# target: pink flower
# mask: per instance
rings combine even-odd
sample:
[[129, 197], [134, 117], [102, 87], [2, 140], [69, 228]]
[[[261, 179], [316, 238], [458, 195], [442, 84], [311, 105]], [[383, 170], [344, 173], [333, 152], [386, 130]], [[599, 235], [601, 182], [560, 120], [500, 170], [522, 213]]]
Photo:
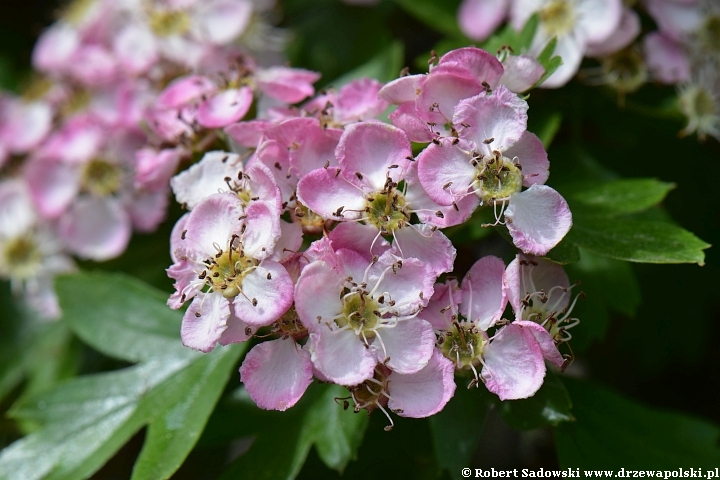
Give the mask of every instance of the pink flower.
[[343, 385], [356, 385], [372, 377], [376, 364], [381, 363], [400, 373], [416, 373], [426, 365], [432, 353], [435, 337], [429, 322], [416, 317], [432, 294], [433, 274], [417, 259], [397, 260], [388, 252], [369, 262], [359, 254], [348, 250], [339, 250], [336, 254], [336, 267], [322, 260], [316, 261], [304, 268], [296, 286], [295, 305], [299, 317], [310, 333], [308, 345], [315, 368], [328, 380]]
[[497, 86], [503, 74], [503, 68], [500, 62], [491, 54], [475, 47], [467, 47], [452, 51], [441, 57], [437, 65], [426, 75], [415, 75], [402, 77], [385, 85], [379, 93], [380, 98], [400, 107], [389, 116], [393, 124], [405, 130], [412, 141], [419, 142], [428, 142], [436, 137], [450, 134], [455, 107], [464, 99], [474, 96], [486, 90]]
[[193, 302], [184, 316], [181, 334], [184, 345], [206, 352], [212, 350], [227, 328], [232, 328], [243, 333], [245, 326], [256, 327], [268, 325], [277, 320], [292, 304], [292, 281], [284, 267], [276, 262], [268, 259], [280, 235], [280, 229], [274, 214], [264, 202], [253, 202], [246, 209], [239, 198], [230, 194], [215, 194], [204, 199], [182, 220], [184, 229], [179, 238], [174, 240], [174, 255], [177, 260], [167, 273], [176, 280], [176, 292], [169, 300], [170, 305], [176, 307], [194, 297]]
[[[525, 252], [544, 255], [560, 241], [570, 229], [572, 218], [566, 201], [552, 188], [542, 185], [548, 177], [549, 162], [541, 142], [536, 136], [526, 131], [527, 117], [527, 103], [502, 85], [490, 94], [485, 92], [461, 102], [455, 110], [453, 121], [457, 126], [458, 138], [444, 139], [428, 146], [418, 157], [418, 173], [420, 182], [430, 198], [441, 205], [458, 205], [459, 201], [469, 196], [476, 198], [475, 205], [492, 205], [495, 209], [496, 222], [500, 224], [500, 217], [504, 212], [507, 225], [515, 245]], [[522, 186], [530, 187], [522, 192]]]

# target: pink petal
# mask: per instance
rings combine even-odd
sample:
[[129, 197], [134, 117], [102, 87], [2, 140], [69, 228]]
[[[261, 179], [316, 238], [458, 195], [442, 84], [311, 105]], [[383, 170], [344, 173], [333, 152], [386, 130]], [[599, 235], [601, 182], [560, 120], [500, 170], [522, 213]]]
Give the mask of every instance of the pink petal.
[[77, 30], [64, 22], [57, 22], [43, 32], [34, 48], [32, 62], [34, 67], [41, 71], [50, 72], [54, 72], [67, 67], [70, 58], [80, 45], [80, 37]]
[[547, 154], [541, 141], [536, 135], [526, 130], [517, 142], [503, 153], [507, 158], [513, 159], [517, 158], [518, 163], [522, 166], [523, 186], [529, 187], [534, 184], [544, 184], [549, 176], [549, 163]]
[[456, 107], [461, 100], [477, 95], [484, 90], [480, 81], [464, 65], [451, 63], [435, 67], [425, 81], [423, 89], [417, 100], [417, 109], [421, 112], [438, 112], [446, 122], [451, 121]]
[[190, 214], [185, 227], [186, 233], [183, 248], [194, 258], [201, 261], [213, 257], [217, 252], [216, 245], [226, 252], [233, 234], [239, 234], [242, 224], [238, 219], [243, 215], [242, 204], [236, 196], [229, 194], [214, 194], [202, 200], [193, 210]]
[[423, 319], [427, 321], [437, 330], [448, 330], [452, 328], [452, 323], [451, 319], [452, 315], [458, 312], [462, 295], [456, 279], [449, 279], [444, 283], [436, 283], [434, 286], [434, 293], [428, 304], [423, 310], [420, 315]]
[[523, 327], [531, 331], [542, 353], [544, 358], [559, 367], [563, 366], [564, 359], [558, 350], [555, 343], [547, 330], [536, 322], [518, 320], [513, 323]]
[[265, 342], [255, 346], [246, 356], [240, 368], [241, 380], [244, 384], [251, 399], [262, 409], [283, 411], [295, 405], [302, 396], [313, 379], [312, 366], [309, 353], [304, 350], [292, 339], [288, 338]]
[[302, 323], [311, 331], [315, 331], [319, 328], [318, 323], [333, 322], [333, 318], [342, 312], [341, 294], [344, 282], [340, 274], [324, 261], [317, 261], [310, 264], [303, 269], [295, 288], [295, 309]]
[[691, 67], [689, 57], [682, 47], [682, 45], [669, 37], [659, 32], [653, 32], [646, 35], [643, 40], [645, 60], [648, 68], [654, 80], [670, 85], [682, 83], [689, 80]]
[[[522, 306], [521, 301], [526, 295], [542, 291], [548, 295], [548, 301], [545, 305], [557, 312], [564, 310], [569, 304], [570, 296], [566, 291], [571, 285], [562, 266], [548, 260], [530, 255], [520, 254], [506, 267], [505, 278], [505, 288], [506, 294], [516, 314], [516, 318], [520, 319], [520, 313]], [[533, 261], [536, 265], [528, 263]]]
[[[382, 190], [388, 176], [396, 182], [402, 180], [408, 164], [407, 157], [412, 155], [410, 142], [406, 134], [399, 128], [379, 122], [362, 122], [347, 126], [339, 142], [336, 152], [336, 156], [341, 166], [344, 176], [350, 181], [357, 181], [356, 171], [361, 173], [364, 178], [363, 182], [368, 183], [377, 191]], [[398, 166], [390, 169], [394, 165]]]
[[314, 94], [314, 89], [312, 84], [320, 78], [320, 74], [307, 70], [276, 66], [261, 70], [256, 75], [256, 82], [259, 89], [267, 95], [278, 100], [291, 104], [299, 102]]
[[697, 1], [648, 0], [645, 0], [644, 4], [650, 14], [657, 23], [661, 32], [671, 38], [677, 41], [690, 34], [694, 33], [700, 27], [703, 20], [702, 10], [700, 9]]
[[290, 307], [293, 302], [294, 285], [290, 276], [282, 265], [271, 260], [264, 260], [259, 266], [243, 278], [241, 286], [242, 293], [235, 297], [233, 305], [236, 316], [249, 325], [258, 327], [269, 325], [280, 318]]
[[503, 73], [503, 69], [502, 65], [495, 56], [484, 50], [474, 47], [465, 47], [450, 51], [441, 57], [438, 66], [452, 63], [465, 66], [480, 83], [485, 82], [489, 84], [492, 89], [496, 87]]
[[136, 152], [136, 162], [135, 182], [136, 188], [154, 191], [162, 190], [166, 189], [171, 177], [176, 171], [180, 161], [188, 152], [183, 148], [177, 147], [175, 148], [168, 148], [157, 151], [151, 148], [144, 148]]
[[398, 78], [388, 83], [382, 87], [378, 94], [380, 98], [392, 104], [399, 105], [406, 102], [414, 102], [419, 94], [426, 77], [426, 75], [411, 75]]
[[131, 219], [134, 229], [140, 232], [153, 232], [165, 218], [167, 211], [169, 200], [169, 191], [164, 190], [156, 192], [140, 192], [133, 198], [131, 203], [126, 207]]
[[469, 38], [476, 41], [483, 40], [489, 36], [502, 22], [506, 17], [509, 7], [509, 0], [464, 0], [458, 10], [458, 23], [463, 33]]
[[229, 302], [219, 292], [207, 293], [199, 293], [193, 301], [184, 316], [181, 328], [181, 336], [183, 344], [188, 347], [207, 353], [213, 350], [222, 333], [226, 327], [226, 322], [230, 314]]
[[[486, 155], [491, 156], [493, 150], [504, 151], [518, 141], [527, 127], [527, 103], [504, 86], [500, 85], [490, 95], [483, 93], [471, 98], [464, 100], [457, 106], [453, 122], [457, 126], [460, 138], [474, 143], [477, 149]], [[489, 144], [484, 141], [493, 139]]]
[[272, 255], [276, 243], [281, 234], [280, 225], [280, 220], [277, 209], [272, 205], [265, 202], [255, 201], [248, 206], [245, 210], [245, 221], [246, 227], [241, 239], [245, 253], [252, 258], [259, 260], [264, 259]]
[[63, 162], [53, 160], [40, 156], [29, 159], [25, 166], [24, 175], [33, 200], [41, 215], [47, 218], [57, 218], [67, 209], [80, 190], [80, 175], [79, 166], [69, 165]]
[[468, 320], [477, 324], [481, 330], [485, 331], [492, 326], [502, 315], [507, 303], [507, 299], [503, 288], [505, 265], [501, 258], [493, 256], [485, 256], [476, 262], [471, 268], [462, 281], [462, 303], [460, 311]]
[[373, 345], [376, 355], [377, 361], [386, 365], [395, 372], [406, 374], [416, 373], [426, 366], [434, 350], [436, 338], [432, 326], [425, 320], [415, 318], [397, 322], [395, 326], [390, 328], [379, 328]]
[[251, 338], [258, 329], [250, 326], [235, 316], [233, 307], [231, 310], [230, 315], [226, 323], [227, 328], [222, 333], [218, 341], [222, 345], [227, 345], [235, 343], [240, 343], [246, 341]]
[[229, 43], [245, 31], [251, 19], [253, 7], [251, 2], [244, 0], [229, 0], [225, 1], [204, 2], [199, 4], [200, 8], [195, 13], [196, 28], [200, 36], [204, 39], [216, 45], [223, 45]]
[[142, 24], [130, 24], [122, 28], [115, 36], [113, 40], [113, 50], [119, 61], [122, 68], [132, 74], [141, 74], [147, 71], [158, 60], [159, 54], [155, 38], [150, 30]]
[[253, 95], [252, 90], [248, 87], [243, 87], [239, 89], [230, 89], [222, 91], [210, 97], [205, 101], [200, 104], [197, 114], [197, 119], [200, 124], [207, 128], [222, 128], [240, 120], [249, 110], [253, 100]]
[[[300, 180], [297, 187], [297, 196], [300, 202], [325, 219], [343, 220], [353, 220], [361, 217], [366, 205], [364, 196], [360, 189], [349, 182], [341, 175], [339, 169], [330, 167], [326, 169], [322, 168], [312, 171]], [[335, 215], [342, 206], [339, 217]]]
[[578, 14], [578, 20], [575, 29], [581, 32], [586, 37], [587, 41], [596, 43], [605, 41], [616, 31], [621, 19], [623, 8], [623, 4], [622, 0], [585, 0], [577, 3], [576, 10]]
[[[452, 145], [452, 141], [448, 139], [442, 139], [440, 145], [434, 144], [429, 145], [417, 156], [418, 170], [418, 178], [423, 188], [429, 197], [439, 205], [448, 206], [464, 197], [471, 195], [468, 192], [471, 185], [475, 180], [477, 169], [471, 165], [472, 156], [466, 148], [470, 147], [462, 142], [457, 145]], [[479, 200], [475, 200], [476, 206]]]
[[334, 114], [335, 120], [343, 124], [375, 118], [386, 110], [388, 106], [388, 102], [380, 98], [378, 94], [383, 85], [376, 80], [368, 78], [362, 78], [353, 81], [341, 88], [338, 93], [336, 101], [334, 105]]
[[157, 101], [157, 105], [162, 108], [181, 108], [205, 95], [209, 94], [215, 90], [215, 86], [211, 80], [205, 77], [197, 75], [178, 78], [172, 81], [161, 93]]
[[532, 185], [528, 190], [512, 195], [505, 213], [506, 223], [515, 245], [524, 252], [542, 256], [546, 254], [563, 239], [572, 225], [572, 215], [565, 199], [556, 190], [544, 185]]
[[243, 122], [225, 127], [224, 132], [234, 141], [243, 147], [254, 148], [257, 146], [265, 131], [271, 127], [272, 123], [266, 120], [252, 120]]
[[616, 52], [630, 45], [641, 32], [640, 17], [632, 8], [624, 7], [620, 22], [615, 30], [608, 38], [601, 42], [597, 43], [589, 43], [587, 47], [586, 56], [597, 57], [603, 57]]
[[416, 108], [415, 101], [411, 102], [406, 102], [402, 104], [393, 112], [389, 116], [390, 121], [397, 127], [405, 131], [409, 139], [414, 142], [423, 143], [428, 143], [436, 136], [431, 129], [426, 120], [419, 117]]
[[110, 197], [103, 198], [90, 196], [84, 196], [76, 199], [64, 216], [60, 219], [59, 232], [64, 242], [70, 250], [80, 257], [97, 261], [101, 261], [116, 257], [124, 251], [129, 241], [131, 234], [131, 223], [128, 215], [123, 207], [117, 199]]
[[531, 329], [525, 328], [512, 322], [499, 330], [484, 351], [484, 366], [482, 370], [482, 376], [489, 391], [498, 395], [501, 400], [507, 400], [527, 398], [535, 394], [542, 384], [546, 371], [542, 352]]
[[[383, 254], [375, 265], [370, 269], [367, 282], [370, 287], [376, 286], [377, 297], [387, 291], [389, 297], [396, 302], [395, 310], [401, 315], [407, 315], [418, 311], [419, 307], [427, 304], [433, 293], [433, 286], [436, 278], [429, 266], [422, 261], [415, 258], [407, 258], [403, 260], [402, 268], [387, 269], [397, 259], [392, 254], [392, 250]], [[362, 278], [363, 269], [359, 273], [353, 276], [356, 278]], [[387, 270], [386, 275], [381, 274]]]
[[238, 154], [221, 151], [211, 151], [204, 154], [200, 162], [194, 164], [188, 169], [183, 171], [171, 179], [170, 183], [178, 203], [183, 204], [189, 209], [193, 209], [201, 200], [213, 194], [221, 192], [228, 192], [229, 188], [224, 178], [229, 177], [234, 180], [238, 178], [238, 174], [242, 169], [242, 164]]
[[454, 381], [454, 366], [451, 361], [444, 357], [435, 349], [427, 365], [421, 370], [413, 374], [403, 374], [392, 372], [388, 378], [389, 382], [388, 388], [391, 398], [388, 403], [389, 408], [401, 416], [413, 418], [424, 418], [440, 412], [454, 394], [456, 387]]
[[409, 225], [404, 228], [395, 231], [395, 242], [394, 246], [403, 258], [412, 257], [420, 259], [430, 268], [433, 275], [438, 276], [443, 273], [452, 272], [456, 254], [456, 250], [449, 239], [440, 230], [434, 230], [430, 225], [423, 224], [419, 225]]
[[503, 65], [505, 70], [501, 79], [500, 83], [505, 85], [510, 91], [518, 93], [528, 90], [538, 82], [545, 72], [545, 68], [533, 57], [528, 55], [510, 55], [504, 60]]
[[372, 377], [377, 362], [370, 349], [366, 348], [363, 343], [352, 330], [332, 331], [324, 327], [316, 333], [310, 333], [310, 340], [308, 344], [311, 352], [311, 359], [315, 367], [331, 382], [347, 386], [357, 385]]
[[385, 251], [390, 248], [389, 242], [380, 235], [378, 229], [372, 225], [368, 225], [352, 222], [344, 222], [338, 224], [328, 235], [334, 250], [347, 249], [352, 250], [364, 256], [367, 261], [371, 260], [373, 255], [380, 255]]

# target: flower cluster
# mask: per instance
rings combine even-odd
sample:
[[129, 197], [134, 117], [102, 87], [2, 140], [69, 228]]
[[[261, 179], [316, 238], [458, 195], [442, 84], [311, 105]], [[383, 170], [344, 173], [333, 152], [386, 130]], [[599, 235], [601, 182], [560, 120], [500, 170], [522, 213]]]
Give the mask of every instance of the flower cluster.
[[459, 27], [471, 39], [484, 40], [506, 19], [515, 29], [520, 30], [532, 15], [538, 15], [538, 28], [529, 51], [517, 58], [537, 56], [551, 38], [557, 38], [556, 54], [562, 56], [563, 64], [541, 86], [549, 88], [564, 86], [578, 71], [583, 57], [594, 57], [601, 65], [583, 72], [587, 82], [610, 85], [622, 95], [633, 92], [649, 80], [679, 87], [679, 108], [689, 121], [681, 134], [685, 135], [696, 133], [702, 141], [707, 135], [720, 139], [720, 8], [713, 0], [644, 0], [637, 5], [655, 22], [658, 29], [645, 33], [640, 41], [636, 41], [642, 32], [640, 16], [637, 11], [619, 0], [464, 0], [457, 12]]
[[[21, 96], [0, 92], [0, 189], [9, 200], [0, 203], [0, 218], [22, 221], [23, 228], [4, 222], [0, 227], [3, 246], [0, 278], [9, 278], [43, 316], [53, 318], [60, 314], [51, 285], [53, 274], [73, 268], [70, 255], [100, 262], [120, 255], [126, 248], [133, 232], [152, 232], [165, 217], [170, 193], [169, 181], [183, 162], [219, 143], [224, 135], [219, 129], [244, 117], [254, 102], [295, 103], [314, 94], [315, 73], [279, 65], [282, 35], [263, 21], [264, 12], [274, 3], [245, 0], [122, 1], [108, 0], [76, 0], [41, 36], [33, 53], [34, 77]], [[64, 261], [51, 263], [56, 252]], [[255, 61], [254, 53], [260, 55], [262, 63]]]
[[[290, 103], [304, 99], [312, 72], [285, 73], [272, 88], [260, 78], [231, 69], [223, 92], [211, 78], [189, 77], [170, 85], [159, 103], [174, 112], [161, 118], [193, 120], [202, 127], [201, 111], [234, 88], [234, 103], [218, 100], [218, 114], [211, 115], [214, 127], [223, 129], [235, 151], [214, 150], [169, 181], [177, 200], [189, 210], [176, 224], [170, 243], [174, 264], [167, 270], [176, 285], [168, 304], [176, 309], [189, 302], [181, 327], [184, 345], [207, 353], [220, 344], [254, 341], [239, 372], [249, 395], [261, 408], [284, 410], [294, 405], [314, 379], [347, 387], [356, 411], [378, 409], [408, 417], [425, 417], [439, 412], [455, 392], [454, 372], [466, 371], [502, 399], [527, 398], [540, 389], [545, 373], [545, 359], [561, 367], [565, 361], [557, 346], [569, 338], [570, 285], [561, 267], [543, 258], [567, 233], [573, 221], [566, 201], [546, 183], [550, 162], [539, 138], [527, 131], [527, 102], [514, 92], [529, 89], [544, 72], [542, 67], [516, 68], [479, 49], [470, 47], [450, 52], [431, 64], [429, 73], [405, 76], [385, 84], [361, 78], [291, 108], [269, 103], [256, 119], [237, 122], [244, 88], [267, 89], [266, 95]], [[461, 289], [455, 279], [437, 280], [453, 271], [456, 250], [441, 229], [466, 222], [477, 207], [493, 208], [496, 225], [505, 225], [521, 254], [506, 268], [501, 258], [486, 257], [478, 261], [464, 278]], [[376, 120], [391, 104], [397, 105], [388, 124]], [[512, 321], [501, 318], [509, 299], [516, 316]], [[233, 81], [237, 74], [247, 83]]]

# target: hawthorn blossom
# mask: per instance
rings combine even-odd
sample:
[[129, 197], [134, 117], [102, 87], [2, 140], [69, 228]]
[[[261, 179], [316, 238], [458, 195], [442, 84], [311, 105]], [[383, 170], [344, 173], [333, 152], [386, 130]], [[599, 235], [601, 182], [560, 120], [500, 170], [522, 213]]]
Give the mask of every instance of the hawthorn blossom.
[[399, 106], [389, 117], [395, 126], [403, 129], [412, 141], [426, 143], [437, 137], [452, 134], [452, 122], [455, 108], [460, 101], [497, 86], [504, 72], [503, 66], [494, 56], [483, 50], [473, 47], [466, 47], [449, 52], [441, 57], [436, 66], [432, 66], [428, 74], [412, 75], [399, 78], [386, 84], [379, 93], [380, 98]]
[[431, 325], [417, 315], [432, 295], [432, 285], [435, 277], [427, 266], [417, 259], [398, 260], [390, 251], [369, 261], [361, 255], [352, 251], [342, 249], [334, 253], [336, 265], [319, 259], [304, 268], [295, 288], [295, 307], [300, 320], [310, 332], [308, 346], [313, 364], [323, 377], [332, 382], [348, 386], [357, 385], [372, 377], [377, 365], [382, 364], [396, 372], [406, 374], [416, 373], [426, 366], [432, 354], [435, 338]]
[[468, 38], [478, 41], [483, 40], [490, 36], [495, 30], [506, 18], [509, 12], [511, 0], [463, 0], [458, 9], [457, 16], [459, 26], [461, 30]]
[[572, 337], [568, 330], [579, 324], [579, 320], [570, 316], [576, 301], [584, 295], [577, 295], [571, 304], [572, 289], [576, 285], [570, 285], [568, 278], [562, 267], [548, 260], [529, 255], [519, 254], [508, 266], [505, 273], [505, 291], [509, 301], [513, 308], [517, 320], [526, 320], [536, 322], [545, 328], [556, 342], [562, 342], [569, 341]]
[[[537, 323], [520, 320], [510, 323], [499, 321], [507, 302], [504, 288], [505, 274], [503, 261], [497, 257], [487, 256], [476, 262], [462, 281], [462, 290], [453, 278], [443, 286], [438, 287], [426, 310], [438, 332], [438, 347], [445, 357], [451, 360], [457, 370], [470, 370], [474, 377], [470, 385], [483, 381], [490, 392], [497, 393], [501, 400], [526, 398], [532, 396], [541, 387], [546, 371], [544, 360], [548, 360], [560, 367], [564, 362], [549, 333]], [[486, 331], [495, 325], [501, 325], [491, 337]]]
[[234, 195], [219, 193], [205, 198], [185, 217], [181, 218], [182, 230], [179, 239], [174, 236], [173, 249], [175, 262], [168, 270], [168, 275], [176, 281], [176, 290], [167, 303], [177, 309], [188, 300], [194, 299], [183, 318], [181, 335], [184, 345], [205, 352], [212, 350], [218, 341], [224, 344], [223, 335], [228, 330], [233, 342], [249, 339], [246, 328], [270, 325], [286, 312], [292, 303], [292, 280], [282, 265], [269, 258], [281, 233], [274, 214], [265, 202], [254, 202], [245, 208], [241, 200]]
[[[424, 418], [440, 412], [454, 394], [456, 386], [453, 380], [454, 367], [452, 363], [435, 349], [426, 366], [417, 372], [409, 374], [398, 373], [381, 364], [376, 367], [373, 376], [360, 384], [349, 388], [350, 396], [347, 400], [352, 399], [356, 413], [363, 409], [367, 410], [369, 414], [379, 408], [386, 416], [391, 423], [383, 429], [389, 432], [395, 424], [385, 408], [400, 416], [412, 418]], [[349, 407], [349, 401], [344, 407]]]
[[558, 38], [554, 54], [562, 57], [563, 63], [541, 86], [548, 88], [555, 88], [565, 85], [577, 72], [583, 57], [591, 44], [601, 44], [608, 40], [620, 22], [622, 13], [622, 0], [513, 0], [510, 12], [511, 24], [519, 31], [533, 14], [537, 13], [539, 17], [539, 25], [530, 49], [531, 54], [538, 54], [553, 37]]
[[[458, 137], [442, 139], [428, 146], [418, 157], [418, 171], [420, 182], [431, 199], [441, 205], [457, 205], [459, 201], [469, 196], [475, 199], [475, 205], [490, 205], [495, 209], [496, 223], [500, 223], [500, 216], [504, 213], [506, 223], [516, 246], [525, 252], [544, 255], [560, 241], [570, 229], [572, 218], [566, 201], [553, 188], [543, 185], [548, 177], [549, 162], [541, 141], [527, 130], [527, 103], [501, 85], [491, 93], [484, 92], [459, 103], [453, 121], [457, 127]], [[523, 185], [529, 189], [522, 191]]]
[[73, 261], [62, 250], [62, 246], [52, 228], [38, 216], [31, 201], [26, 185], [19, 179], [5, 179], [0, 184], [0, 278], [9, 279], [14, 293], [23, 296], [27, 304], [45, 318], [50, 319], [58, 318], [61, 314], [56, 294], [53, 288], [53, 277], [57, 274], [73, 272], [75, 268]]

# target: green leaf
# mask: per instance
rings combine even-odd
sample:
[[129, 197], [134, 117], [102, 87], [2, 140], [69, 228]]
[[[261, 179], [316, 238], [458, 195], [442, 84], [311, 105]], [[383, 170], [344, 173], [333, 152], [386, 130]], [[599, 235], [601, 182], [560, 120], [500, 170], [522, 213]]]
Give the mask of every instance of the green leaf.
[[242, 345], [222, 349], [195, 362], [167, 381], [167, 388], [177, 392], [179, 402], [170, 405], [162, 404], [155, 405], [162, 413], [150, 422], [146, 439], [142, 450], [133, 470], [132, 480], [169, 478], [178, 468], [192, 449], [204, 428], [228, 379], [228, 374], [232, 371], [246, 345]]
[[528, 20], [519, 34], [516, 45], [512, 45], [513, 49], [518, 53], [524, 53], [529, 51], [539, 25], [539, 15], [535, 12]]
[[641, 301], [639, 286], [631, 265], [625, 262], [593, 254], [587, 251], [582, 251], [582, 260], [568, 267], [568, 273], [571, 277], [571, 281], [577, 279], [583, 281], [579, 287], [587, 296], [585, 300], [578, 302], [573, 312], [573, 317], [581, 318], [581, 326], [572, 330], [573, 337], [572, 346], [576, 352], [582, 351], [588, 347], [593, 341], [604, 337], [609, 321], [611, 311], [619, 312], [629, 317], [634, 317]]
[[451, 477], [459, 479], [462, 468], [470, 465], [472, 457], [478, 446], [487, 412], [492, 403], [491, 395], [484, 387], [467, 389], [460, 381], [453, 397], [443, 410], [429, 419], [431, 428], [436, 457], [439, 467], [448, 471]]
[[720, 464], [720, 427], [682, 414], [655, 410], [636, 403], [606, 389], [587, 382], [567, 378], [565, 382], [574, 404], [573, 413], [577, 421], [562, 424], [555, 428], [555, 437], [560, 467], [565, 468], [601, 468], [605, 470], [615, 469], [676, 470], [680, 467], [713, 469]]
[[355, 414], [351, 409], [346, 411], [334, 398], [348, 396], [347, 389], [333, 385], [322, 385], [317, 383], [310, 386], [298, 404], [285, 412], [270, 412], [262, 411], [249, 401], [239, 406], [240, 417], [248, 420], [237, 432], [237, 436], [252, 435], [254, 440], [249, 450], [229, 466], [220, 479], [250, 478], [255, 479], [292, 479], [299, 473], [311, 448], [314, 444], [320, 457], [328, 467], [342, 471], [350, 460], [355, 458], [367, 425], [367, 416], [361, 413]]
[[544, 256], [558, 264], [565, 265], [571, 264], [581, 260], [581, 256], [579, 248], [577, 246], [566, 239], [564, 239]]
[[616, 215], [636, 213], [646, 210], [660, 203], [675, 186], [674, 184], [652, 179], [621, 179], [603, 183], [590, 188], [583, 188], [568, 195], [567, 199], [571, 206], [574, 214], [583, 215], [595, 214], [602, 215]]
[[347, 73], [329, 83], [329, 85], [337, 89], [354, 80], [366, 77], [373, 78], [383, 83], [388, 82], [398, 77], [403, 66], [404, 54], [404, 49], [402, 43], [398, 42], [394, 42], [371, 59], [366, 63]]
[[0, 478], [47, 479], [71, 479], [88, 477], [105, 463], [109, 457], [143, 426], [149, 424], [148, 437], [133, 478], [169, 478], [180, 465], [197, 440], [244, 346], [225, 347], [205, 355], [183, 348], [173, 348], [173, 342], [180, 344], [178, 330], [181, 313], [169, 310], [164, 304], [165, 296], [138, 281], [116, 275], [102, 274], [80, 274], [58, 280], [58, 292], [65, 319], [79, 336], [101, 351], [129, 360], [144, 360], [139, 364], [123, 370], [71, 379], [51, 390], [35, 394], [21, 400], [11, 409], [11, 415], [21, 421], [36, 424], [40, 429], [14, 443], [0, 453]]
[[49, 322], [41, 318], [19, 299], [12, 297], [7, 283], [3, 282], [0, 286], [0, 303], [3, 307], [0, 311], [0, 400], [24, 380], [28, 380], [22, 393], [28, 395], [41, 390], [50, 388], [62, 380], [74, 376], [78, 363], [78, 346], [64, 322]]
[[544, 75], [536, 82], [535, 87], [541, 84], [555, 72], [563, 63], [561, 57], [557, 56], [553, 56], [557, 43], [557, 37], [553, 37], [546, 45], [536, 59], [545, 69]]
[[503, 401], [499, 405], [499, 412], [506, 423], [512, 427], [522, 430], [536, 429], [548, 425], [555, 425], [573, 420], [571, 397], [559, 377], [548, 371], [542, 386], [535, 395], [527, 399]]
[[314, 443], [320, 457], [329, 468], [342, 472], [350, 460], [354, 459], [361, 443], [368, 423], [368, 415], [358, 414], [338, 408], [338, 404], [334, 398], [347, 397], [347, 389], [337, 385], [330, 385], [322, 394], [309, 410], [305, 422], [305, 436]]
[[542, 111], [540, 111], [531, 117], [529, 130], [536, 134], [542, 142], [546, 150], [550, 147], [554, 138], [559, 130], [562, 123], [562, 114], [559, 112], [552, 112], [548, 114]]
[[63, 312], [63, 317], [83, 341], [107, 355], [132, 362], [137, 362], [167, 355], [188, 358], [195, 354], [180, 343], [179, 334], [182, 315], [166, 306], [167, 296], [128, 276], [98, 272], [89, 274], [73, 275], [58, 278], [56, 285]]
[[583, 222], [576, 222], [566, 238], [581, 247], [600, 255], [627, 261], [649, 263], [704, 263], [704, 251], [709, 245], [679, 226], [666, 222], [636, 219], [631, 217], [613, 218], [593, 217], [591, 221]]
[[396, 3], [406, 11], [433, 29], [452, 37], [464, 37], [458, 26], [456, 11], [459, 5], [459, 0], [395, 0]]

